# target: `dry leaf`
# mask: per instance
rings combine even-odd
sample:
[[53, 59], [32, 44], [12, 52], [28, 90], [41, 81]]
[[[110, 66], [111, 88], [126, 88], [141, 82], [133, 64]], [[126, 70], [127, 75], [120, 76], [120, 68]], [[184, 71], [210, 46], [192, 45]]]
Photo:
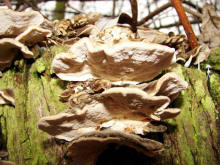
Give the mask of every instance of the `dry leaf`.
[[201, 27], [202, 33], [199, 38], [201, 42], [205, 43], [206, 45], [207, 43], [210, 48], [219, 47], [220, 45], [220, 17], [218, 16], [217, 15], [214, 9], [211, 5], [207, 4], [206, 4], [203, 9], [202, 21], [202, 25]]

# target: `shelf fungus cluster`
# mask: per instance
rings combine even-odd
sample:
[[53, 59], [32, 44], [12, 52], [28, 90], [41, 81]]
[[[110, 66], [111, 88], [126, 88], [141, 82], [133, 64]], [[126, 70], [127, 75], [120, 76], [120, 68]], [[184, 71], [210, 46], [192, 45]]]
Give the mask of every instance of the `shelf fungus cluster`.
[[48, 30], [41, 28], [41, 24], [43, 24], [44, 20], [43, 16], [38, 12], [34, 11], [24, 12], [18, 12], [7, 9], [0, 9], [0, 23], [1, 21], [0, 30], [0, 64], [0, 71], [10, 66], [13, 60], [18, 54], [22, 54], [26, 58], [31, 58], [33, 57], [33, 53], [29, 50], [27, 46], [32, 46], [41, 41], [45, 39], [46, 37], [51, 35], [51, 34], [50, 30]]
[[75, 164], [88, 165], [94, 165], [98, 157], [111, 143], [115, 143], [128, 146], [148, 156], [153, 156], [163, 151], [163, 144], [157, 141], [139, 136], [154, 132], [164, 132], [167, 128], [162, 125], [155, 125], [153, 121], [159, 121], [175, 117], [179, 114], [181, 110], [177, 108], [172, 108], [168, 106], [178, 95], [180, 91], [187, 88], [188, 84], [176, 74], [172, 72], [164, 74], [158, 80], [150, 81], [160, 74], [164, 70], [176, 62], [173, 59], [174, 49], [167, 46], [146, 41], [140, 36], [137, 40], [128, 28], [114, 26], [99, 33], [95, 36], [91, 37], [85, 37], [74, 43], [70, 49], [65, 53], [57, 54], [52, 62], [52, 66], [56, 75], [63, 80], [70, 81], [66, 89], [60, 96], [63, 100], [68, 102], [69, 106], [68, 110], [58, 114], [51, 116], [42, 117], [38, 123], [38, 128], [57, 138], [71, 142], [68, 148], [67, 155]]

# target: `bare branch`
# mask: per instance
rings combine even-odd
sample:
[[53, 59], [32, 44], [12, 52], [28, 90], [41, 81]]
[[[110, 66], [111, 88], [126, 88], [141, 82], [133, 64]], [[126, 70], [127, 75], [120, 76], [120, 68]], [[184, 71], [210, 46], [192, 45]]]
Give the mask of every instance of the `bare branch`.
[[131, 27], [133, 32], [136, 32], [137, 30], [136, 26], [137, 26], [138, 11], [137, 1], [135, 0], [130, 0], [131, 7], [132, 13], [132, 22]]
[[188, 13], [192, 14], [193, 16], [201, 18], [202, 16], [202, 14], [200, 12], [191, 10], [190, 8], [184, 7], [185, 11]]
[[190, 45], [192, 49], [196, 47], [197, 47], [198, 43], [197, 45], [197, 39], [195, 35], [191, 25], [187, 17], [184, 9], [180, 0], [171, 0], [173, 7], [175, 8], [178, 15], [181, 23], [182, 23], [183, 26], [189, 41]]
[[197, 10], [201, 13], [202, 12], [202, 8], [196, 5], [190, 1], [188, 0], [183, 0], [183, 3], [188, 5], [193, 8]]
[[8, 8], [11, 9], [12, 9], [12, 6], [10, 2], [8, 1], [10, 0], [3, 0], [3, 1]]
[[148, 21], [148, 20], [153, 18], [153, 17], [157, 15], [161, 12], [165, 10], [169, 7], [171, 6], [171, 2], [169, 2], [167, 3], [162, 6], [158, 8], [147, 16], [145, 17], [137, 23], [137, 25], [141, 25]]
[[[154, 29], [158, 30], [162, 28], [165, 28], [178, 27], [183, 25], [179, 22], [175, 22], [175, 23], [164, 25], [158, 26], [160, 27], [155, 27]], [[197, 24], [202, 22], [199, 20], [194, 20], [189, 22], [191, 23], [189, 24]], [[147, 27], [150, 25], [146, 25]]]
[[112, 17], [115, 17], [115, 13], [116, 5], [116, 0], [113, 0], [112, 15]]
[[74, 10], [78, 13], [84, 13], [82, 14], [86, 13], [74, 7], [68, 2], [67, 1], [66, 6]]

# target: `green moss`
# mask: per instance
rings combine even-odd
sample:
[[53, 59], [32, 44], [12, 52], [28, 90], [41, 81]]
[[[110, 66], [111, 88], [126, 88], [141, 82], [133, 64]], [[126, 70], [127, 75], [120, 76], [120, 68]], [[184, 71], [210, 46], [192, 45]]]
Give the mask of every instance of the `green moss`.
[[[25, 60], [21, 70], [15, 72], [15, 69], [7, 71], [0, 80], [1, 88], [15, 88], [16, 107], [6, 106], [0, 106], [0, 113], [2, 115], [0, 120], [5, 141], [6, 139], [9, 155], [9, 159], [17, 164], [43, 164], [56, 164], [63, 152], [63, 146], [59, 146], [54, 143], [49, 142], [50, 137], [45, 133], [37, 128], [37, 123], [42, 116], [46, 116], [58, 113], [66, 109], [67, 105], [61, 102], [58, 95], [66, 88], [66, 82], [62, 81], [57, 78], [50, 77], [50, 74], [52, 58], [58, 53], [68, 50], [69, 47], [56, 46], [47, 51], [41, 56], [26, 70], [25, 64]], [[179, 97], [173, 102], [172, 107], [176, 107], [182, 110], [181, 114], [175, 118], [167, 121], [173, 129], [165, 135], [165, 143], [167, 147], [165, 152], [167, 157], [172, 159], [173, 164], [215, 164], [213, 148], [215, 144], [218, 134], [216, 130], [215, 107], [207, 87], [207, 79], [206, 74], [196, 69], [186, 68], [178, 65], [171, 69], [187, 81], [189, 85], [188, 89], [182, 91]], [[211, 93], [213, 97], [219, 99], [219, 75], [211, 73], [210, 82]], [[43, 72], [45, 74], [38, 74]]]
[[61, 102], [59, 96], [61, 92], [62, 94], [63, 89], [59, 86], [57, 86], [57, 83], [61, 81], [60, 80], [54, 79], [49, 80], [48, 78], [42, 76], [41, 78], [43, 86], [44, 86], [45, 96], [49, 103], [50, 103], [49, 108], [50, 106], [51, 113], [56, 114], [56, 113], [64, 111], [67, 107], [67, 105]]
[[205, 92], [203, 81], [199, 79], [198, 79], [193, 86], [195, 91], [195, 93], [198, 98], [203, 98], [206, 94], [206, 90]]
[[220, 71], [220, 48], [216, 48], [218, 49], [213, 50], [210, 55], [208, 59], [208, 62], [206, 62], [212, 66], [212, 69], [219, 71]]
[[216, 102], [217, 104], [218, 109], [220, 110], [220, 75], [215, 73], [212, 73], [210, 77], [210, 91], [213, 98]]
[[[207, 143], [211, 143], [212, 140], [216, 144], [218, 137], [216, 129], [215, 114], [215, 107], [212, 99], [209, 94], [207, 86], [207, 78], [205, 73], [198, 70], [197, 69], [185, 68], [178, 65], [177, 68], [173, 68], [171, 69], [182, 77], [187, 81], [189, 85], [188, 89], [182, 91], [179, 97], [174, 101], [173, 106], [181, 109], [181, 115], [177, 116], [175, 120], [168, 120], [169, 124], [176, 124], [176, 129], [172, 136], [177, 136], [173, 140], [176, 146], [176, 148], [172, 146], [167, 152], [173, 156], [175, 160], [173, 162], [181, 164], [216, 164], [216, 161], [214, 159], [210, 160], [213, 156], [214, 152], [212, 146], [208, 146]], [[178, 149], [178, 154], [172, 154], [172, 151], [177, 151]]]
[[215, 108], [212, 98], [209, 96], [207, 96], [201, 100], [202, 105], [205, 111], [208, 111], [210, 109], [214, 110]]
[[220, 48], [215, 48], [217, 49], [212, 50], [209, 56], [207, 61], [201, 65], [203, 69], [206, 69], [206, 65], [208, 64], [211, 65], [212, 69], [211, 67], [212, 70], [220, 71]]
[[36, 68], [38, 73], [42, 73], [46, 70], [46, 66], [45, 65], [42, 61], [43, 60], [37, 60], [35, 64], [36, 64]]
[[[66, 109], [66, 105], [59, 101], [59, 97], [58, 95], [62, 92], [66, 85], [66, 83], [58, 79], [51, 78], [48, 72], [51, 68], [51, 64], [53, 56], [50, 51], [46, 51], [43, 55], [38, 57], [34, 63], [27, 69], [26, 64], [27, 60], [18, 60], [14, 69], [9, 70], [3, 73], [3, 76], [0, 80], [1, 88], [13, 88], [15, 95], [15, 107], [9, 106], [0, 106], [0, 114], [2, 115], [0, 119], [2, 130], [3, 136], [0, 138], [6, 142], [9, 155], [9, 159], [17, 164], [22, 164], [26, 165], [33, 164], [56, 164], [60, 149], [56, 144], [51, 144], [50, 147], [44, 148], [43, 143], [48, 140], [48, 135], [42, 131], [37, 128], [37, 123], [40, 117], [55, 114]], [[39, 74], [39, 73], [45, 72], [44, 76]], [[55, 47], [54, 50], [56, 52]], [[58, 52], [62, 50], [60, 49]]]
[[55, 55], [63, 52], [67, 52], [68, 49], [69, 51], [70, 46], [66, 45], [60, 45], [52, 47], [51, 46], [50, 50], [53, 56], [55, 56]]
[[183, 70], [181, 65], [177, 64], [173, 67], [171, 67], [169, 71], [177, 73], [182, 79], [186, 79], [185, 78], [183, 74]]

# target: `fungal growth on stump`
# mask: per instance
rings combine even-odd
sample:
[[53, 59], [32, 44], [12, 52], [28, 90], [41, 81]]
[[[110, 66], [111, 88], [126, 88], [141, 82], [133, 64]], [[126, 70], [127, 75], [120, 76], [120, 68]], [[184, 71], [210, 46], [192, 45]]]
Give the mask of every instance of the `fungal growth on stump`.
[[40, 13], [35, 11], [23, 12], [17, 12], [12, 10], [6, 9], [0, 9], [0, 23], [1, 21], [0, 30], [0, 50], [1, 48], [0, 57], [0, 71], [1, 71], [10, 66], [12, 62], [18, 55], [22, 54], [24, 58], [33, 58], [33, 53], [29, 50], [28, 46], [32, 46], [44, 40], [51, 35], [51, 31], [50, 30], [41, 28], [41, 26], [44, 22], [45, 21], [43, 17]]
[[56, 75], [61, 79], [69, 82], [67, 88], [60, 96], [61, 100], [68, 102], [69, 107], [66, 111], [50, 116], [42, 117], [38, 123], [38, 128], [55, 137], [70, 142], [66, 155], [71, 160], [73, 164], [89, 165], [93, 165], [97, 162], [98, 157], [110, 144], [115, 143], [120, 146], [125, 145], [134, 149], [148, 156], [155, 156], [164, 150], [162, 143], [142, 136], [152, 132], [162, 132], [166, 131], [166, 127], [162, 125], [155, 125], [154, 122], [176, 117], [182, 110], [168, 106], [175, 99], [182, 90], [187, 88], [188, 84], [175, 73], [167, 73], [156, 80], [150, 82], [164, 70], [175, 63], [174, 54], [174, 49], [167, 46], [145, 40], [147, 35], [142, 35], [137, 40], [132, 32], [128, 27], [114, 26], [107, 28], [100, 32], [91, 33], [90, 37], [85, 37], [74, 43], [66, 53], [57, 54], [54, 58], [52, 63], [52, 67]]

